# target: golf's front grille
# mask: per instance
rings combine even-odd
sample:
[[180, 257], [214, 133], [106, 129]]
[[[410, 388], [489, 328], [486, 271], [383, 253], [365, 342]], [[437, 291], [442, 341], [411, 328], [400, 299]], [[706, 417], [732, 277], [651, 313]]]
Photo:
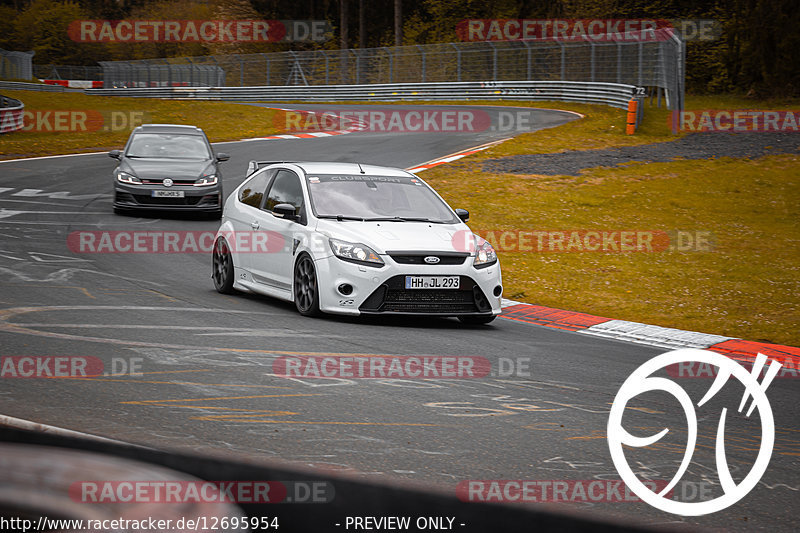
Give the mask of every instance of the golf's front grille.
[[[193, 185], [197, 180], [195, 179], [173, 179], [173, 185]], [[159, 185], [163, 184], [164, 179], [142, 179], [142, 184], [159, 184]]]
[[491, 313], [491, 305], [475, 282], [467, 276], [460, 276], [460, 289], [405, 289], [405, 275], [393, 276], [374, 291], [358, 309], [363, 313], [406, 313], [419, 314], [462, 315], [486, 313]]
[[201, 196], [187, 196], [182, 198], [170, 197], [154, 197], [147, 195], [133, 195], [137, 202], [144, 205], [165, 205], [186, 206], [195, 205], [199, 203]]

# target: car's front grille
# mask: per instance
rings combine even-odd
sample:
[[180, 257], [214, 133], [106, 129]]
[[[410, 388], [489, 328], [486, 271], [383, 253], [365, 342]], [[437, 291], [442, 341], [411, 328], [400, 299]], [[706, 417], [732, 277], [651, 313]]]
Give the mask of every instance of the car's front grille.
[[391, 278], [379, 287], [364, 301], [359, 310], [365, 313], [403, 313], [426, 314], [453, 315], [487, 313], [491, 313], [491, 305], [475, 282], [469, 277], [460, 275], [460, 289], [405, 289], [405, 275], [399, 275]]
[[400, 290], [389, 290], [383, 304], [382, 312], [436, 312], [471, 313], [477, 311], [474, 301], [472, 291], [439, 289], [419, 289], [411, 290], [404, 289]]
[[196, 205], [202, 197], [200, 196], [187, 196], [182, 198], [170, 197], [154, 197], [147, 195], [133, 195], [137, 202], [144, 205], [166, 205], [185, 206]]
[[[196, 179], [173, 179], [173, 185], [193, 185], [196, 181]], [[142, 184], [163, 184], [163, 179], [142, 179]]]
[[[397, 264], [422, 265], [458, 265], [463, 264], [465, 260], [469, 255], [468, 253], [452, 252], [388, 252], [388, 254]], [[427, 257], [434, 257], [439, 260], [432, 263], [425, 260]]]

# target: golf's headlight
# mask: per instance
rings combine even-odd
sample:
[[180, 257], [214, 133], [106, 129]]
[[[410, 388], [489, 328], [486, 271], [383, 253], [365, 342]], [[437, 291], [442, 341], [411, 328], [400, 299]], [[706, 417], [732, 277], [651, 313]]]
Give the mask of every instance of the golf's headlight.
[[193, 186], [208, 186], [217, 184], [218, 180], [217, 176], [214, 174], [203, 176], [194, 182]]
[[383, 266], [384, 262], [376, 252], [372, 248], [360, 243], [352, 243], [331, 238], [329, 240], [330, 246], [334, 254], [339, 258], [346, 261], [374, 266]]
[[116, 175], [116, 179], [121, 183], [134, 184], [142, 184], [141, 180], [133, 175], [123, 171], [117, 171]]
[[494, 249], [490, 243], [484, 239], [476, 235], [476, 246], [474, 264], [475, 268], [485, 268], [497, 262], [497, 255]]

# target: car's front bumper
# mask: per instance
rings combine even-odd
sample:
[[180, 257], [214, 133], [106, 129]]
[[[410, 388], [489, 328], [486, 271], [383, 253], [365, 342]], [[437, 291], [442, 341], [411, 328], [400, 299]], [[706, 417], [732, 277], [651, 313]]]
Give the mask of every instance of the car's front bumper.
[[[398, 264], [386, 255], [381, 257], [387, 262], [381, 269], [343, 261], [333, 255], [316, 260], [320, 308], [323, 312], [354, 315], [365, 314], [375, 315], [388, 314], [449, 316], [488, 316], [501, 314], [502, 283], [499, 262], [480, 270], [473, 267], [473, 257], [467, 257], [462, 265], [422, 265]], [[423, 276], [460, 276], [459, 289], [405, 289], [405, 279], [406, 275]], [[343, 294], [339, 288], [343, 285], [349, 285], [353, 288], [351, 294]]]
[[155, 189], [151, 187], [120, 184], [115, 183], [113, 207], [117, 209], [168, 210], [172, 211], [183, 210], [216, 212], [221, 210], [222, 192], [218, 186], [206, 187], [180, 186], [170, 188], [170, 190], [182, 191], [184, 196], [179, 198], [169, 197], [152, 197], [152, 190], [167, 190], [163, 188]]

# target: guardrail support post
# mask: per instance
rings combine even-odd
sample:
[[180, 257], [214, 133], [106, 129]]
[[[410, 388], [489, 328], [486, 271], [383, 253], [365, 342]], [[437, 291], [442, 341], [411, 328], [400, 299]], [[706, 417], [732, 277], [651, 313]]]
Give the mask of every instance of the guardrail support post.
[[626, 135], [632, 135], [635, 133], [637, 125], [637, 121], [638, 103], [637, 99], [633, 98], [628, 102], [627, 116]]

